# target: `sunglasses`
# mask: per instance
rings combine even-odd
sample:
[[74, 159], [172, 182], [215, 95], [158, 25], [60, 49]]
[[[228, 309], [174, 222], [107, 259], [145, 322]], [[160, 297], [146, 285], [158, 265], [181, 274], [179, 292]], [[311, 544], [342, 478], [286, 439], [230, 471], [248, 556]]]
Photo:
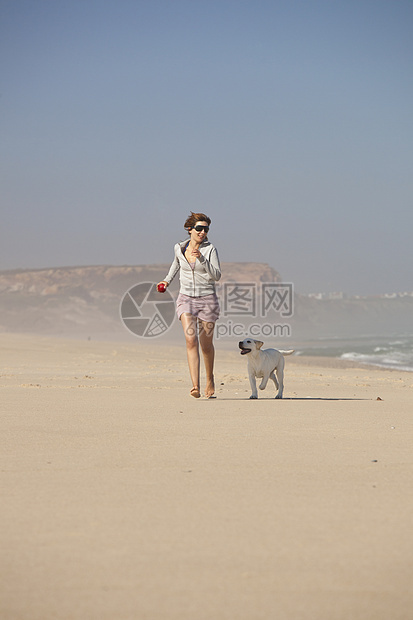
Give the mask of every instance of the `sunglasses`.
[[197, 225], [194, 227], [195, 231], [200, 232], [203, 230], [206, 232], [204, 233], [208, 233], [209, 229], [209, 226]]

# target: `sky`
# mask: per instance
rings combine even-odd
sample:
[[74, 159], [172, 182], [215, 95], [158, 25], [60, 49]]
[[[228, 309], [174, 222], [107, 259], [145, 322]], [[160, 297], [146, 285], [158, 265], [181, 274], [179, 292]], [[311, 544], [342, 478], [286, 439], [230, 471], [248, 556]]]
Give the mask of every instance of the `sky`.
[[413, 225], [413, 1], [407, 0], [0, 0], [0, 153], [1, 197], [0, 270], [85, 265], [127, 265], [171, 263], [174, 243], [186, 238], [183, 224], [190, 211], [206, 213], [212, 221], [209, 239], [218, 249], [221, 262], [267, 262], [301, 293], [343, 291], [349, 294], [373, 295], [396, 291], [413, 291], [412, 237]]

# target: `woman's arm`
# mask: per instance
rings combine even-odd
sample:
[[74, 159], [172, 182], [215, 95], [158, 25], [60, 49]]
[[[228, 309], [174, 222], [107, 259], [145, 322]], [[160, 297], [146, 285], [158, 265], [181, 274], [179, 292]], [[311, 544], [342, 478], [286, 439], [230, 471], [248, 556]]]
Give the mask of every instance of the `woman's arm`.
[[221, 277], [221, 271], [218, 253], [214, 246], [211, 251], [209, 259], [205, 258], [201, 253], [198, 258], [201, 263], [204, 267], [206, 271], [214, 281], [219, 281]]
[[168, 285], [169, 285], [178, 272], [180, 268], [179, 260], [178, 259], [176, 253], [176, 249], [175, 252], [175, 256], [168, 273], [164, 280], [164, 282]]

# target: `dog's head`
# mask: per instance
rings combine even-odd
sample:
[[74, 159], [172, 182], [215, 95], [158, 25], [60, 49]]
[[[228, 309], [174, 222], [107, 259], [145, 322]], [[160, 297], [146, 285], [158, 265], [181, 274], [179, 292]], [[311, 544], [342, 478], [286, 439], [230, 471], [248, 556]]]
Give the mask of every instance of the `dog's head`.
[[239, 342], [239, 346], [241, 355], [244, 355], [258, 350], [262, 347], [264, 343], [261, 341], [259, 341], [247, 338], [242, 341]]

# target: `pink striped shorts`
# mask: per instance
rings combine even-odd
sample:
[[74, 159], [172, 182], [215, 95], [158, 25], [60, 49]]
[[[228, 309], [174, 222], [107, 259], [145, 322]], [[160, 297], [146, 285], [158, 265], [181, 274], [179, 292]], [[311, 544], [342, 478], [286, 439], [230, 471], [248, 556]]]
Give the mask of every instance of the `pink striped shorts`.
[[180, 293], [179, 294], [176, 301], [176, 310], [179, 320], [183, 313], [189, 313], [203, 321], [210, 322], [216, 322], [219, 317], [220, 310], [218, 298], [215, 292], [205, 296], [193, 297]]

